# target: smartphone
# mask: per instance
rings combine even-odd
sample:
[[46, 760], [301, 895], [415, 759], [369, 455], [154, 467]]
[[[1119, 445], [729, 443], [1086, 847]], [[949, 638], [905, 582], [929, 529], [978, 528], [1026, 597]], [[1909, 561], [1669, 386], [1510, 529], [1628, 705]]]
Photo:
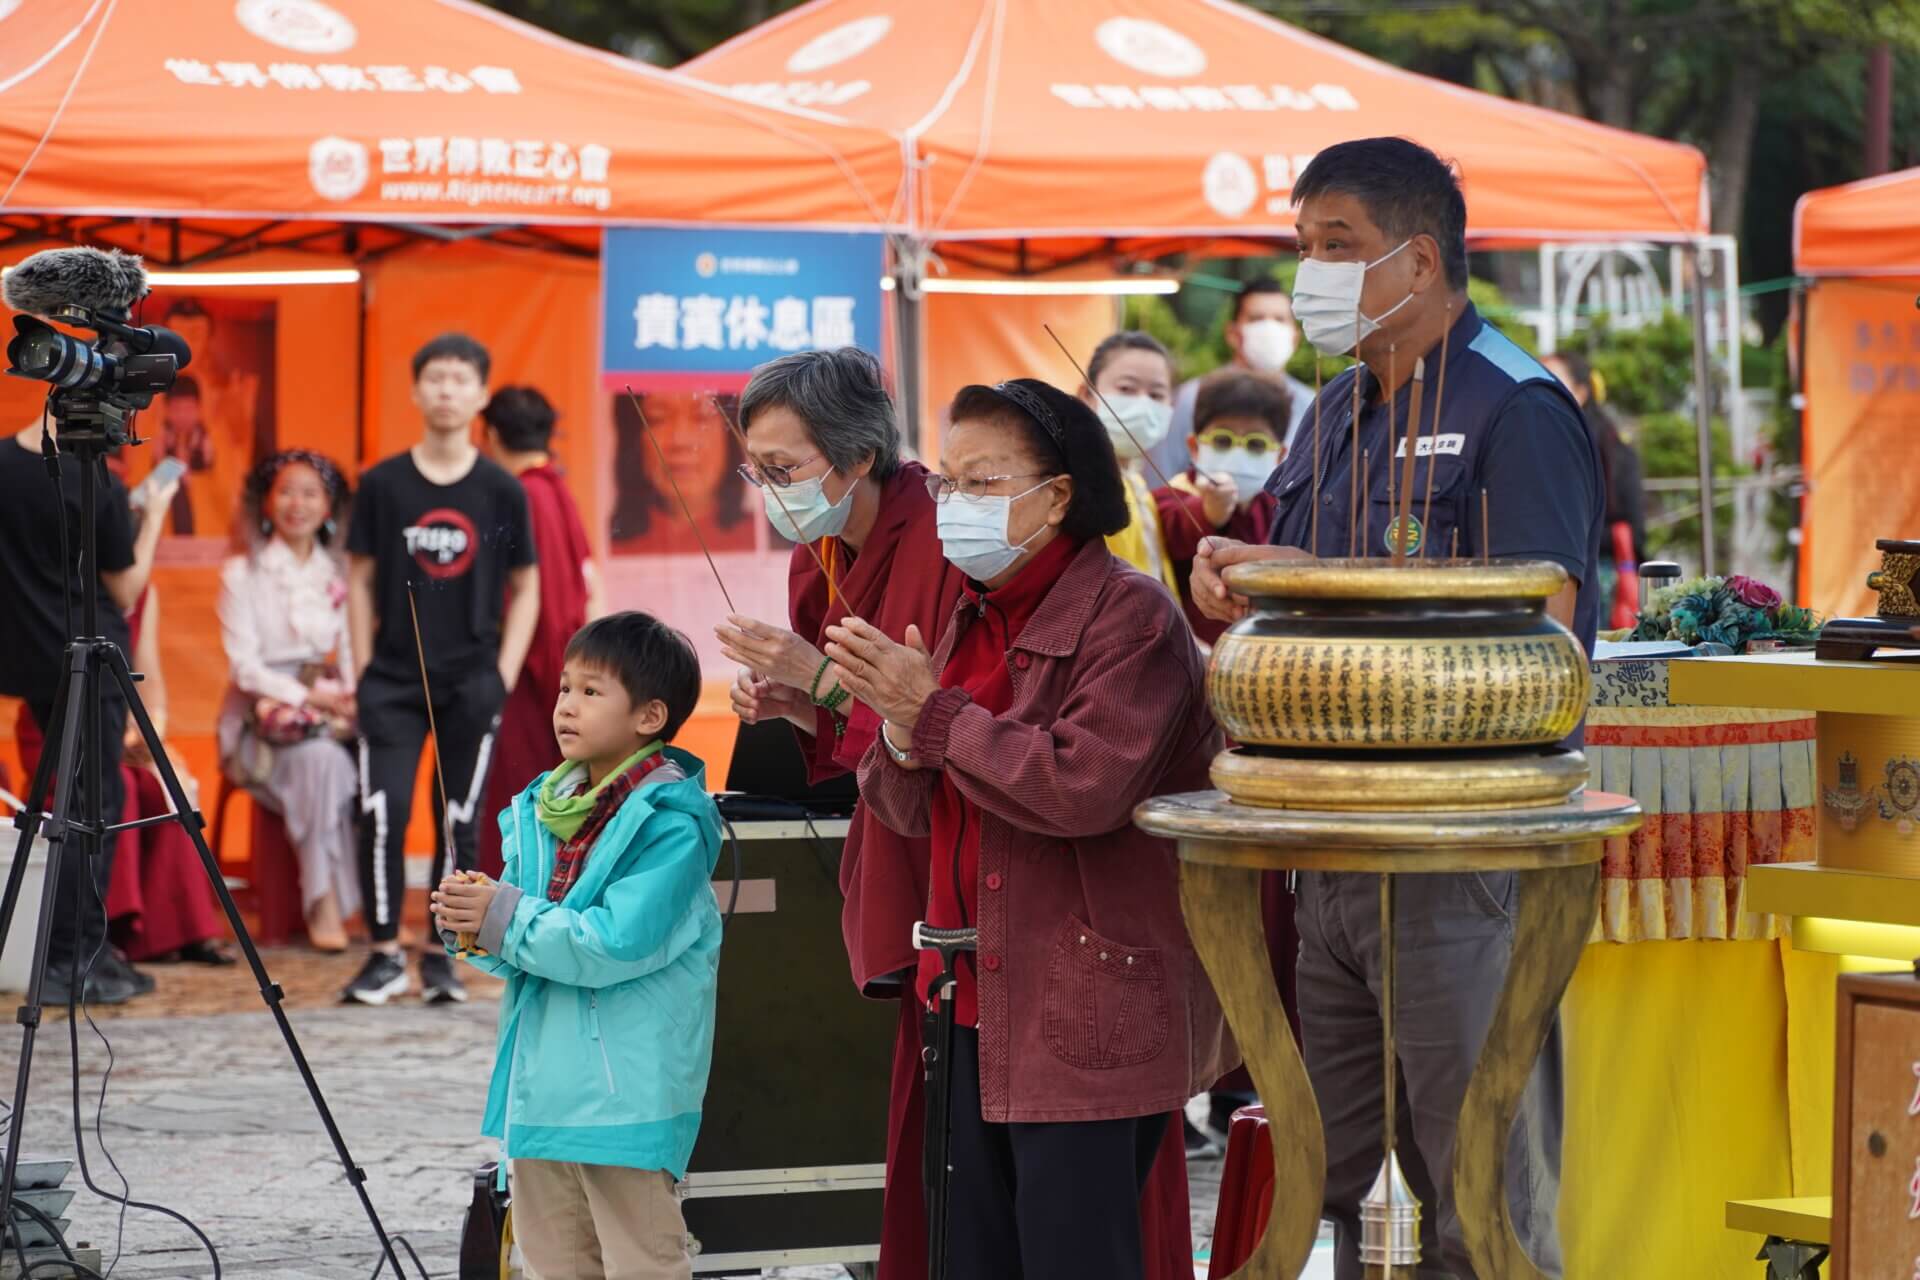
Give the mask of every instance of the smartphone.
[[170, 483], [180, 478], [187, 470], [186, 464], [176, 457], [169, 455], [158, 462], [148, 476], [135, 487], [128, 497], [130, 507], [143, 510], [149, 495], [159, 485]]
[[186, 463], [174, 456], [169, 456], [163, 458], [155, 465], [146, 483], [155, 487], [172, 482], [185, 474], [188, 468]]

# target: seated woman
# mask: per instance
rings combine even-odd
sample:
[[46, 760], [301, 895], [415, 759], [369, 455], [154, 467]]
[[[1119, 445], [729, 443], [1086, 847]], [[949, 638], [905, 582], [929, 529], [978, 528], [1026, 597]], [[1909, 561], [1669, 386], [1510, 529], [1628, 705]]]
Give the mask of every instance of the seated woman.
[[[182, 961], [222, 966], [235, 964], [235, 957], [218, 942], [227, 932], [204, 867], [188, 833], [179, 824], [167, 823], [122, 833], [110, 872], [107, 903], [111, 939], [132, 962]], [[143, 675], [140, 695], [190, 803], [199, 808], [199, 784], [174, 749], [164, 741], [169, 720], [167, 690], [160, 654], [161, 606], [159, 590], [150, 586], [128, 619], [134, 647], [132, 667]], [[130, 717], [124, 736], [123, 772], [126, 795], [123, 822], [171, 813], [169, 799], [144, 739]]]
[[331, 460], [306, 450], [286, 450], [260, 461], [248, 478], [235, 538], [243, 549], [223, 564], [218, 611], [231, 682], [217, 727], [221, 759], [228, 776], [283, 819], [297, 854], [309, 941], [320, 951], [338, 952], [348, 945], [342, 922], [360, 908], [352, 809], [358, 784], [354, 762], [344, 744], [355, 714], [344, 567], [330, 548], [338, 543], [338, 523], [347, 508], [348, 485]]
[[[1154, 794], [1202, 789], [1221, 740], [1204, 696], [1204, 666], [1177, 604], [1161, 585], [1118, 562], [1103, 540], [1127, 520], [1120, 470], [1100, 419], [1081, 401], [1040, 381], [1024, 379], [959, 392], [943, 442], [937, 526], [944, 554], [969, 580], [931, 657], [917, 627], [898, 644], [859, 617], [828, 628], [826, 652], [845, 686], [883, 721], [860, 769], [862, 796], [882, 822], [902, 834], [931, 837], [930, 924], [979, 928], [977, 965], [963, 960], [954, 1006], [958, 1027], [952, 1070], [951, 1268], [955, 1276], [1083, 1276], [1137, 1280], [1145, 1274], [1139, 1197], [1172, 1115], [1237, 1061], [1217, 1003], [1182, 922], [1174, 847], [1133, 827], [1132, 808]], [[931, 952], [921, 954], [916, 985], [923, 1003], [939, 968]]]

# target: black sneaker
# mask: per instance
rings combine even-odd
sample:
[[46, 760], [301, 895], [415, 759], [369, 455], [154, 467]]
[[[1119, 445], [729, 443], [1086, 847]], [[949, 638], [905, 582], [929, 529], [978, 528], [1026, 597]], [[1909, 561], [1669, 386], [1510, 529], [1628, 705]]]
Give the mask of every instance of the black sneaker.
[[377, 1006], [383, 1005], [393, 996], [404, 994], [409, 989], [409, 980], [404, 962], [400, 955], [376, 951], [370, 954], [362, 969], [342, 993], [343, 1003], [358, 1003]]
[[116, 950], [110, 948], [95, 961], [94, 979], [116, 979], [130, 986], [136, 996], [150, 994], [157, 989], [157, 981], [152, 975], [136, 968]]
[[[85, 1004], [98, 1007], [124, 1004], [140, 993], [126, 980], [114, 975], [95, 972], [85, 983]], [[42, 1004], [47, 1009], [64, 1009], [69, 1003], [75, 982], [75, 974], [71, 968], [50, 963], [45, 972], [42, 988]]]
[[423, 1001], [430, 1004], [465, 1003], [468, 998], [467, 990], [455, 972], [453, 964], [448, 956], [440, 952], [428, 951], [421, 956], [420, 971]]
[[1220, 1157], [1223, 1153], [1221, 1147], [1208, 1135], [1183, 1116], [1185, 1154], [1190, 1159], [1211, 1159]]

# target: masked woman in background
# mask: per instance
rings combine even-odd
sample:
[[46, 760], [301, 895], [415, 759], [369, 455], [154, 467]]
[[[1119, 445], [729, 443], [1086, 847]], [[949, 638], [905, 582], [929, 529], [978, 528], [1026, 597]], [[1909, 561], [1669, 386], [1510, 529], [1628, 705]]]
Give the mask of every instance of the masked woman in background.
[[1123, 330], [1106, 337], [1095, 349], [1086, 366], [1091, 385], [1082, 387], [1079, 398], [1094, 410], [1105, 429], [1121, 467], [1127, 523], [1106, 538], [1107, 547], [1117, 557], [1162, 583], [1178, 599], [1179, 587], [1142, 451], [1153, 452], [1164, 439], [1172, 421], [1175, 373], [1172, 357], [1163, 344], [1140, 330]]

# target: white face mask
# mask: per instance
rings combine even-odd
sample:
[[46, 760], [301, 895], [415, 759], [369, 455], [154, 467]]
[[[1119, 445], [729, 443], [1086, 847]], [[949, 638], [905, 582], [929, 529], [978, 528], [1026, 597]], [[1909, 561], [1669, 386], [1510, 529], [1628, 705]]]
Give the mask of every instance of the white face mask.
[[972, 500], [955, 494], [936, 504], [936, 528], [945, 558], [971, 579], [982, 582], [993, 580], [1012, 566], [1046, 527], [1045, 523], [1019, 545], [1010, 543], [1008, 531], [1011, 503], [1051, 484], [1050, 479], [1018, 495], [991, 495]]
[[1241, 354], [1248, 365], [1257, 371], [1271, 373], [1283, 371], [1296, 350], [1297, 334], [1293, 324], [1277, 319], [1269, 318], [1247, 322], [1241, 326]]
[[1293, 294], [1294, 310], [1308, 341], [1324, 356], [1339, 356], [1355, 351], [1360, 342], [1380, 329], [1382, 323], [1412, 299], [1412, 292], [1381, 315], [1371, 319], [1360, 312], [1359, 306], [1366, 272], [1398, 254], [1411, 240], [1407, 240], [1372, 263], [1332, 262], [1311, 258], [1300, 262]]
[[1165, 439], [1171, 423], [1172, 409], [1169, 404], [1153, 400], [1143, 395], [1116, 395], [1096, 398], [1099, 418], [1107, 430], [1117, 455], [1123, 462], [1141, 456], [1141, 450], [1152, 450]]
[[1230, 476], [1236, 487], [1238, 504], [1244, 506], [1262, 491], [1280, 457], [1273, 450], [1257, 456], [1242, 448], [1222, 450], [1202, 446], [1195, 460], [1196, 469], [1209, 474]]
[[781, 536], [792, 542], [809, 542], [838, 535], [848, 522], [857, 481], [849, 486], [839, 503], [832, 503], [824, 496], [824, 476], [795, 482], [777, 492], [770, 486], [762, 487], [762, 501], [767, 518]]

